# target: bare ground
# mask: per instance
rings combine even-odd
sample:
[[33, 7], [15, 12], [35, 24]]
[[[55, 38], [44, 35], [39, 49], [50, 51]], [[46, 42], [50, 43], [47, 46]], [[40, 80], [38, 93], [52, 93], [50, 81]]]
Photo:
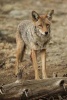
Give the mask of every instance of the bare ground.
[[[50, 42], [47, 47], [47, 71], [48, 77], [52, 77], [53, 72], [59, 73], [58, 74], [59, 77], [62, 76], [67, 73], [67, 1], [65, 0], [26, 0], [7, 0], [0, 0], [0, 85], [12, 82], [16, 80], [16, 78], [14, 74], [15, 59], [16, 53], [15, 54], [16, 49], [15, 36], [16, 29], [19, 23], [24, 19], [30, 19], [31, 17], [31, 11], [34, 10], [38, 11], [38, 13], [44, 13], [52, 9], [54, 9], [55, 12], [53, 18], [51, 30], [51, 34], [52, 38]], [[30, 64], [31, 62], [28, 56], [26, 54], [25, 57], [23, 61], [23, 64], [25, 67], [23, 71], [23, 79], [34, 79], [34, 71], [32, 65]], [[41, 78], [41, 64], [40, 57], [38, 57], [38, 60], [40, 76]]]

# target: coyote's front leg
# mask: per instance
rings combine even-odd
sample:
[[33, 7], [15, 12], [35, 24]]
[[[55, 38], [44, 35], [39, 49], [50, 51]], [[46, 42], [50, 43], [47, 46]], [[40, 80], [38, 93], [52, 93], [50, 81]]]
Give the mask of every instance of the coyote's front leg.
[[42, 77], [43, 79], [47, 78], [46, 69], [46, 49], [43, 49], [41, 52], [42, 65]]
[[35, 73], [35, 79], [39, 80], [37, 79], [39, 79], [38, 68], [37, 62], [36, 51], [34, 50], [33, 49], [31, 54], [33, 65]]

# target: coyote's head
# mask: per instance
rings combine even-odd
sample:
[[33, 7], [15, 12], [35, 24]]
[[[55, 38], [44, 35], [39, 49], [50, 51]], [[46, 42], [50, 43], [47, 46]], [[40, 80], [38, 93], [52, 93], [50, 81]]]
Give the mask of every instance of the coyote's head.
[[36, 28], [37, 29], [38, 29], [40, 33], [47, 36], [50, 32], [50, 27], [52, 16], [54, 12], [54, 10], [51, 10], [51, 12], [47, 14], [43, 15], [39, 15], [37, 12], [33, 11], [32, 12], [32, 16], [34, 23], [34, 24]]

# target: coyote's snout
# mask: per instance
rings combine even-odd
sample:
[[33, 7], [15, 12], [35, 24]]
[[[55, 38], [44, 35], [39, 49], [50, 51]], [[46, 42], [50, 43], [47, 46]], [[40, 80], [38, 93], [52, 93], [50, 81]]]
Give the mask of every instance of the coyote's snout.
[[46, 72], [46, 44], [49, 42], [50, 38], [50, 27], [52, 16], [52, 15], [54, 11], [52, 10], [49, 14], [41, 15], [40, 16], [37, 12], [33, 11], [32, 12], [32, 20], [24, 20], [19, 24], [16, 34], [17, 51], [16, 54], [16, 67], [15, 74], [19, 73], [18, 72], [19, 66], [19, 64], [22, 57], [23, 59], [24, 53], [26, 46], [31, 49], [31, 56], [32, 60], [35, 73], [35, 79], [39, 79], [38, 69], [37, 62], [37, 54], [36, 54], [38, 50], [39, 50], [41, 54], [42, 64], [42, 78], [45, 79], [47, 77]]

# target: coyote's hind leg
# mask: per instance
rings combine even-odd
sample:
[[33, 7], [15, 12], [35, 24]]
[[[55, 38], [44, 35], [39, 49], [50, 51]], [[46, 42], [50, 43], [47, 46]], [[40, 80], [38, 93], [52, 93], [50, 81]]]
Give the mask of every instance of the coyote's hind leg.
[[19, 64], [21, 61], [22, 58], [23, 60], [24, 51], [25, 47], [24, 49], [24, 42], [19, 33], [18, 33], [16, 37], [17, 48], [16, 49], [16, 60], [15, 71], [15, 75], [19, 74], [18, 73], [19, 68]]

